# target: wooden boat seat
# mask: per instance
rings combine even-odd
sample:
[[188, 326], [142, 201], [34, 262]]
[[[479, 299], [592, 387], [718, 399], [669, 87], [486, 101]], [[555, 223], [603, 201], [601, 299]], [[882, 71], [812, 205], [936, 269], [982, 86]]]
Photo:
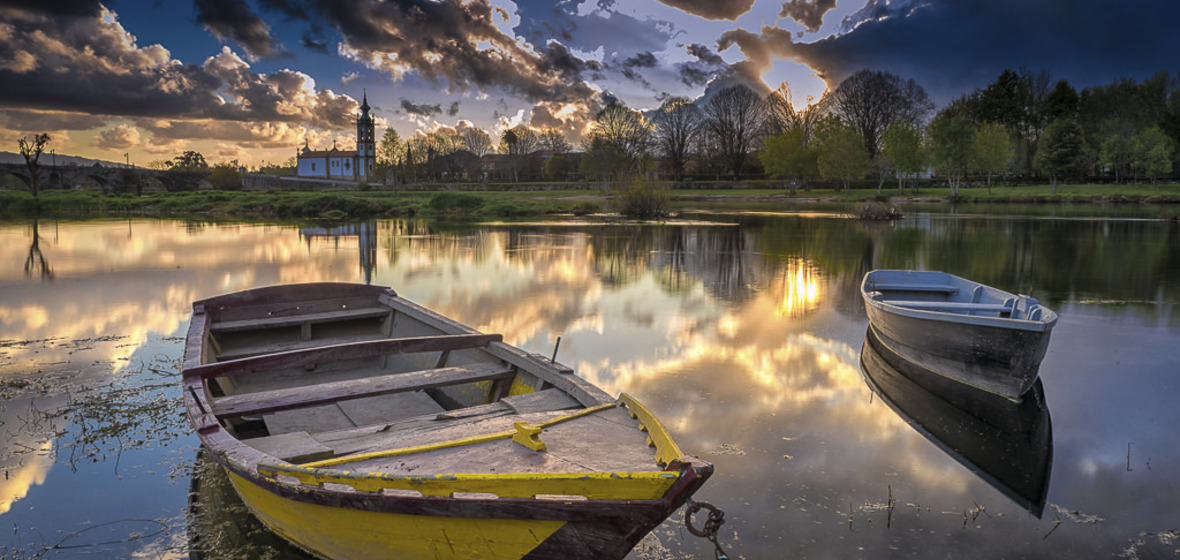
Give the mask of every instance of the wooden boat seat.
[[882, 291], [899, 291], [922, 292], [930, 292], [954, 294], [960, 290], [957, 287], [945, 284], [920, 284], [898, 283], [885, 283], [877, 282], [870, 285], [873, 290]]
[[212, 332], [232, 332], [272, 328], [277, 328], [354, 320], [378, 318], [388, 316], [391, 312], [390, 308], [374, 307], [344, 309], [326, 312], [287, 316], [273, 316], [261, 318], [215, 322], [209, 327]]
[[922, 301], [910, 301], [884, 300], [884, 302], [895, 306], [922, 310], [956, 312], [1012, 312], [1012, 305], [980, 303], [956, 302]]
[[467, 365], [382, 375], [302, 386], [218, 397], [213, 400], [213, 413], [219, 417], [232, 417], [259, 414], [384, 394], [432, 389], [452, 385], [508, 379], [515, 375], [513, 367], [505, 364], [482, 363]]

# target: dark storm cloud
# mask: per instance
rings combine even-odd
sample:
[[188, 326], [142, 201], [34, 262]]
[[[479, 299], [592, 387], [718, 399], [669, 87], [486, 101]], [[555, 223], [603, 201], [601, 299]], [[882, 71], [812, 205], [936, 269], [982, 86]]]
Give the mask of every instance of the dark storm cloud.
[[460, 105], [460, 101], [453, 101], [447, 111], [447, 115], [452, 117], [457, 115], [459, 111]]
[[406, 113], [416, 115], [427, 117], [442, 113], [443, 110], [441, 105], [417, 104], [403, 97], [400, 101], [400, 105]]
[[54, 16], [95, 16], [101, 11], [101, 3], [95, 0], [3, 0], [0, 4], [1, 8], [14, 8], [20, 10]]
[[687, 53], [697, 58], [696, 61], [678, 63], [674, 65], [680, 80], [685, 85], [693, 88], [705, 85], [728, 66], [721, 57], [710, 50], [707, 46], [693, 43], [684, 47]]
[[326, 42], [316, 37], [309, 34], [304, 34], [301, 39], [301, 43], [305, 49], [321, 53], [322, 54], [328, 54], [328, 47]]
[[0, 83], [17, 84], [21, 87], [0, 87], [0, 106], [28, 110], [51, 110], [109, 116], [280, 122], [332, 128], [347, 127], [358, 103], [349, 97], [314, 89], [310, 77], [288, 69], [263, 75], [252, 72], [248, 64], [226, 48], [200, 65], [185, 64], [171, 58], [169, 51], [158, 44], [141, 48], [106, 10], [92, 17], [46, 17], [42, 14], [0, 11]]
[[687, 13], [712, 20], [719, 20], [723, 19], [734, 20], [749, 11], [753, 5], [754, 0], [658, 0], [664, 4], [679, 9]]
[[734, 65], [736, 71], [755, 79], [777, 58], [794, 59], [817, 71], [831, 88], [861, 68], [873, 68], [917, 80], [938, 104], [988, 84], [1005, 68], [1047, 69], [1056, 79], [1065, 78], [1078, 87], [1107, 83], [1121, 77], [1145, 77], [1159, 70], [1175, 71], [1175, 53], [1180, 51], [1180, 36], [1171, 28], [1180, 8], [1173, 0], [1154, 0], [1131, 7], [1102, 0], [1078, 0], [1065, 9], [1051, 0], [932, 0], [912, 2], [894, 1], [888, 3], [875, 1], [843, 21], [848, 32], [811, 43], [793, 43], [789, 34], [777, 28], [763, 27], [760, 34], [738, 29], [724, 34], [718, 44], [721, 51], [736, 44], [747, 59]]
[[[823, 17], [826, 12], [834, 8], [836, 4], [836, 0], [791, 0], [783, 2], [779, 17], [784, 18], [788, 17], [805, 26], [809, 32], [814, 32], [819, 30], [823, 23]], [[871, 4], [876, 0], [870, 0]]]
[[218, 39], [231, 39], [238, 43], [253, 57], [272, 57], [279, 53], [280, 49], [270, 34], [270, 27], [242, 0], [194, 0], [198, 21]]

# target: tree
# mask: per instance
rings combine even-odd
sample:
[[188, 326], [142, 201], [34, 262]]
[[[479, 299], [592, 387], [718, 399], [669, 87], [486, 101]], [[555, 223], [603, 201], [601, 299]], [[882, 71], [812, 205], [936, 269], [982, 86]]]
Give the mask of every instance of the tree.
[[215, 164], [212, 168], [212, 172], [209, 178], [210, 184], [214, 189], [221, 190], [240, 190], [242, 187], [242, 177], [239, 164], [236, 159], [226, 163]]
[[808, 147], [805, 141], [805, 134], [803, 128], [792, 128], [778, 135], [772, 136], [765, 140], [765, 149], [759, 153], [759, 157], [768, 175], [775, 178], [803, 181], [818, 175], [818, 153], [813, 149]]
[[931, 122], [928, 129], [932, 161], [940, 173], [946, 175], [953, 196], [958, 196], [960, 185], [972, 161], [974, 134], [975, 128], [970, 118], [957, 105], [953, 104], [939, 113]]
[[376, 150], [376, 164], [391, 168], [398, 165], [400, 157], [404, 150], [398, 132], [392, 128], [387, 128], [384, 133]]
[[637, 163], [647, 154], [650, 147], [653, 129], [652, 125], [642, 114], [619, 103], [609, 105], [599, 113], [591, 127], [590, 134], [616, 145], [633, 165]]
[[1087, 167], [1083, 152], [1084, 142], [1081, 128], [1075, 119], [1062, 119], [1053, 122], [1046, 128], [1035, 158], [1034, 164], [1038, 170], [1050, 177], [1053, 194], [1056, 194], [1057, 178], [1070, 178], [1080, 176]]
[[34, 135], [31, 141], [23, 137], [18, 140], [18, 144], [20, 153], [24, 159], [29, 173], [29, 185], [32, 196], [38, 197], [38, 161], [46, 146], [50, 140], [50, 136], [45, 133]]
[[1131, 165], [1132, 155], [1132, 144], [1130, 140], [1121, 134], [1114, 134], [1105, 139], [1103, 142], [1099, 153], [1102, 165], [1109, 166], [1115, 175], [1115, 182], [1119, 183], [1123, 172]]
[[189, 150], [184, 152], [176, 158], [170, 161], [170, 170], [177, 171], [202, 171], [208, 169], [208, 166], [203, 155], [198, 152]]
[[579, 170], [583, 177], [590, 178], [596, 178], [605, 181], [609, 195], [609, 182], [626, 168], [629, 158], [618, 144], [612, 142], [601, 136], [591, 135], [583, 146], [584, 153], [580, 165]]
[[1059, 80], [1053, 89], [1048, 95], [1045, 100], [1045, 116], [1050, 122], [1062, 118], [1073, 118], [1077, 117], [1079, 101], [1079, 97], [1077, 91], [1065, 80]]
[[753, 147], [762, 129], [765, 112], [765, 107], [761, 98], [747, 86], [737, 85], [721, 90], [704, 106], [704, 129], [710, 137], [710, 142], [735, 179], [739, 176], [743, 165], [749, 152]]
[[899, 188], [899, 193], [904, 191], [904, 179], [907, 174], [914, 174], [922, 171], [926, 165], [927, 157], [926, 151], [922, 143], [922, 136], [920, 131], [916, 126], [904, 123], [895, 123], [885, 130], [882, 145], [882, 155], [887, 164], [892, 167], [897, 175]]
[[817, 128], [816, 139], [818, 146], [817, 168], [823, 178], [839, 178], [846, 191], [850, 189], [851, 180], [861, 177], [873, 166], [863, 139], [854, 129], [834, 117], [829, 117]]
[[471, 126], [462, 126], [460, 129], [460, 135], [464, 148], [480, 158], [493, 151], [493, 145], [490, 137], [488, 133], [482, 129]]
[[658, 153], [667, 160], [677, 181], [682, 179], [695, 137], [701, 126], [701, 113], [686, 97], [675, 97], [665, 100], [652, 116], [652, 120], [655, 126], [654, 135]]
[[1150, 127], [1139, 132], [1131, 141], [1133, 164], [1138, 169], [1142, 169], [1146, 175], [1154, 182], [1158, 179], [1171, 173], [1173, 168], [1172, 163], [1172, 156], [1175, 151], [1175, 146], [1173, 141], [1165, 135], [1159, 127]]
[[886, 72], [863, 69], [844, 80], [831, 95], [829, 102], [832, 112], [853, 128], [864, 140], [865, 146], [871, 158], [875, 159], [880, 151], [884, 132], [893, 123], [903, 123], [920, 126], [934, 107], [923, 88], [913, 80], [904, 80], [899, 76]]
[[538, 144], [540, 150], [549, 151], [558, 154], [572, 152], [572, 147], [565, 137], [564, 133], [557, 129], [553, 128], [547, 128], [538, 133]]
[[533, 130], [523, 125], [519, 125], [506, 130], [501, 134], [500, 152], [508, 156], [514, 182], [519, 182], [521, 172], [526, 168], [529, 157], [538, 149], [538, 137]]
[[997, 123], [984, 123], [975, 130], [973, 140], [973, 149], [974, 155], [972, 165], [973, 169], [987, 174], [987, 187], [990, 193], [990, 187], [991, 177], [993, 173], [1001, 172], [1007, 168], [1012, 157], [1012, 149], [1008, 133], [1005, 127]]

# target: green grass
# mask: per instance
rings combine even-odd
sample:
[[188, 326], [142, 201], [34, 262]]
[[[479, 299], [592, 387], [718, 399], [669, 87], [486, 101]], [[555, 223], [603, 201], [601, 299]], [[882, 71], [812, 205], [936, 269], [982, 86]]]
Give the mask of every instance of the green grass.
[[[519, 219], [586, 211], [590, 206], [601, 207], [602, 192], [595, 186], [558, 190], [486, 191], [401, 191], [263, 192], [241, 191], [153, 192], [142, 195], [105, 195], [97, 191], [47, 190], [35, 198], [21, 190], [0, 190], [0, 218], [44, 217], [69, 218], [128, 216], [259, 219], [357, 219], [416, 216], [455, 219]], [[1049, 185], [1013, 186], [961, 188], [958, 201], [968, 203], [1180, 203], [1180, 183], [1159, 184], [1083, 185], [1058, 185], [1056, 194]], [[895, 185], [886, 185], [879, 198], [876, 189], [835, 190], [831, 189], [798, 190], [793, 194], [782, 188], [698, 188], [669, 190], [670, 202], [674, 207], [709, 205], [729, 207], [794, 199], [819, 199], [814, 204], [829, 205], [883, 198], [898, 202], [922, 200], [952, 200], [949, 188], [908, 189], [899, 194]]]

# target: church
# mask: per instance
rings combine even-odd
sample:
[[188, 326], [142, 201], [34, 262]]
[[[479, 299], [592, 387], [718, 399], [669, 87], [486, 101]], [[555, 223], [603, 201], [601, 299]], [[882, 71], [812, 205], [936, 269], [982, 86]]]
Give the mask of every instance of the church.
[[361, 113], [356, 120], [356, 150], [338, 150], [334, 142], [331, 150], [311, 150], [306, 141], [304, 147], [297, 154], [297, 176], [358, 181], [366, 181], [371, 178], [375, 164], [375, 139], [374, 120], [369, 113], [370, 107], [367, 102], [367, 92], [360, 107]]

